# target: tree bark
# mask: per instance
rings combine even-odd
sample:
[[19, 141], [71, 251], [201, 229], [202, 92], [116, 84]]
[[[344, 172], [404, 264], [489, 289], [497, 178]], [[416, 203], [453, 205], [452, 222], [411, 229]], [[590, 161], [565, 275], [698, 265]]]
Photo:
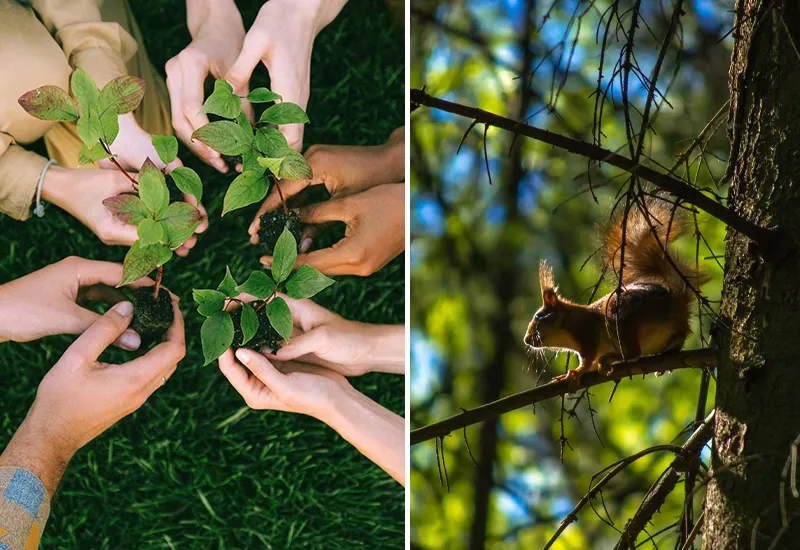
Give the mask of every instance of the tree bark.
[[721, 311], [725, 326], [716, 326], [713, 334], [720, 347], [716, 405], [717, 413], [709, 485], [705, 505], [704, 550], [768, 548], [779, 535], [782, 541], [775, 548], [795, 548], [800, 538], [800, 502], [786, 492], [788, 528], [782, 529], [779, 495], [782, 469], [789, 455], [791, 442], [800, 432], [800, 370], [798, 350], [800, 335], [800, 259], [797, 254], [800, 229], [800, 62], [796, 47], [800, 33], [800, 11], [797, 1], [737, 0], [735, 44], [730, 71], [731, 104], [730, 123], [732, 181], [728, 203], [738, 214], [763, 227], [778, 227], [787, 240], [789, 256], [767, 261], [749, 239], [729, 228]]

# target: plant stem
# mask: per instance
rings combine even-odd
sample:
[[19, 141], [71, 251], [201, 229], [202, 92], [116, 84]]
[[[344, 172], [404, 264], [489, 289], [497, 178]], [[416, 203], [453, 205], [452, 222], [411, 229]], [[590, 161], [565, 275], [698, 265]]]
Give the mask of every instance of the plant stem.
[[154, 296], [154, 301], [157, 301], [160, 291], [161, 284], [163, 276], [163, 266], [159, 266], [158, 268], [155, 285]]
[[279, 197], [280, 197], [283, 208], [287, 218], [289, 214], [289, 210], [286, 203], [285, 198], [280, 187], [278, 179], [273, 177], [274, 178], [275, 186], [278, 191]]
[[[133, 185], [134, 189], [138, 191], [138, 183], [118, 162], [114, 156], [108, 157], [112, 163], [130, 180]], [[108, 145], [101, 139], [102, 140], [98, 140], [108, 155], [113, 155]]]

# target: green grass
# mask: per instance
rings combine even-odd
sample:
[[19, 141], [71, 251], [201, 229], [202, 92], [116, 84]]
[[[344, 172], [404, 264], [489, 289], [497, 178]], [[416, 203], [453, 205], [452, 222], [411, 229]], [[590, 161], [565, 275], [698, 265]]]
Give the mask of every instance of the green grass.
[[[403, 547], [404, 489], [323, 424], [307, 417], [277, 412], [250, 411], [213, 364], [203, 368], [199, 337], [201, 319], [192, 306], [191, 289], [217, 285], [228, 263], [237, 279], [259, 267], [257, 251], [247, 243], [246, 231], [255, 207], [220, 218], [223, 193], [233, 176], [219, 176], [181, 149], [181, 158], [203, 176], [211, 226], [187, 259], [174, 258], [165, 269], [165, 283], [181, 296], [187, 331], [187, 356], [172, 379], [139, 410], [77, 453], [65, 475], [44, 536], [43, 548], [73, 549], [218, 548], [270, 548], [367, 549]], [[403, 123], [403, 33], [382, 3], [353, 0], [316, 41], [312, 69], [312, 94], [308, 112], [313, 123], [306, 130], [306, 146], [314, 143], [377, 144], [386, 139], [392, 130]], [[95, 259], [122, 261], [124, 249], [106, 247], [78, 222], [52, 206], [45, 217], [21, 224], [0, 215], [0, 282], [17, 278], [72, 254]], [[30, 344], [0, 344], [0, 445], [5, 445], [31, 405], [39, 381], [73, 339], [53, 336]], [[348, 318], [377, 323], [404, 322], [404, 276], [402, 256], [370, 278], [342, 277], [316, 301]], [[140, 0], [132, 3], [153, 62], [160, 67], [189, 41], [183, 1]], [[396, 375], [369, 375], [352, 380], [357, 389], [402, 415], [404, 380]], [[241, 7], [246, 27], [252, 22], [261, 3]], [[260, 66], [253, 85], [267, 85], [266, 71]], [[107, 353], [109, 361], [124, 361], [127, 355], [117, 350]]]

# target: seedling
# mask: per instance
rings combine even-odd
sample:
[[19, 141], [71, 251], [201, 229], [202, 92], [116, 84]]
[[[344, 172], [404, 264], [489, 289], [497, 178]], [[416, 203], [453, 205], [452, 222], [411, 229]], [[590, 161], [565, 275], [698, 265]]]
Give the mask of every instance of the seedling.
[[[267, 252], [272, 253], [278, 238], [284, 228], [289, 228], [298, 241], [301, 231], [299, 218], [289, 210], [278, 181], [282, 179], [306, 179], [312, 177], [312, 171], [302, 154], [289, 147], [286, 138], [274, 125], [308, 123], [309, 119], [303, 109], [294, 103], [282, 101], [282, 97], [263, 87], [255, 89], [243, 98], [234, 94], [231, 85], [219, 78], [215, 83], [213, 93], [209, 96], [201, 109], [201, 113], [216, 115], [226, 120], [211, 122], [195, 131], [191, 138], [200, 140], [223, 155], [227, 160], [241, 155], [242, 173], [233, 180], [225, 195], [222, 215], [262, 200], [267, 195], [273, 182], [277, 189], [283, 206], [283, 215], [262, 215], [261, 226], [270, 228], [260, 239]], [[254, 127], [242, 109], [242, 99], [246, 99], [252, 103], [273, 103], [261, 113]]]
[[[290, 231], [285, 227], [277, 242], [270, 275], [262, 271], [253, 271], [242, 285], [237, 284], [227, 267], [225, 277], [216, 289], [194, 289], [193, 296], [200, 314], [206, 317], [201, 329], [202, 346], [206, 365], [218, 358], [231, 346], [257, 349], [265, 346], [276, 351], [283, 341], [290, 341], [293, 327], [291, 312], [287, 302], [276, 293], [284, 292], [292, 298], [299, 299], [310, 298], [335, 282], [312, 267], [304, 265], [292, 273], [297, 254], [297, 242]], [[257, 300], [247, 304], [238, 298], [242, 293], [254, 296]], [[228, 312], [228, 306], [235, 301], [240, 307]]]
[[[75, 122], [83, 144], [79, 152], [79, 165], [108, 159], [131, 181], [131, 191], [106, 199], [103, 203], [119, 220], [137, 227], [138, 240], [133, 243], [124, 260], [122, 286], [131, 283], [158, 269], [153, 290], [140, 288], [133, 291], [134, 317], [131, 326], [146, 340], [162, 334], [170, 325], [173, 317], [169, 293], [161, 288], [164, 265], [172, 258], [172, 251], [181, 246], [194, 232], [201, 222], [201, 213], [192, 205], [185, 202], [170, 202], [170, 194], [164, 175], [148, 157], [142, 166], [137, 180], [121, 167], [110, 149], [119, 132], [118, 116], [131, 112], [138, 106], [145, 93], [145, 82], [138, 77], [125, 76], [112, 80], [100, 90], [92, 78], [83, 70], [77, 68], [71, 75], [71, 90], [78, 103], [65, 91], [55, 86], [44, 86], [24, 94], [19, 100], [20, 105], [31, 115], [44, 120]], [[193, 195], [200, 202], [202, 195], [202, 181], [191, 168], [181, 167], [170, 172], [173, 182], [184, 193]], [[162, 162], [166, 165], [177, 159], [178, 141], [172, 136], [153, 135], [152, 142]]]

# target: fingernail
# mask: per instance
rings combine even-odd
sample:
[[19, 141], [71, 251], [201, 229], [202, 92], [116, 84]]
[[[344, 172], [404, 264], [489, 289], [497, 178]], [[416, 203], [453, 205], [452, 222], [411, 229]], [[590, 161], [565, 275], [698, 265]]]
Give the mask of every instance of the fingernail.
[[236, 351], [235, 355], [241, 362], [245, 364], [249, 364], [250, 360], [250, 358], [249, 354], [246, 349], [241, 348]]
[[312, 239], [307, 237], [308, 238], [303, 239], [302, 244], [301, 242], [300, 252], [303, 253], [307, 252], [310, 248], [312, 243]]
[[122, 301], [115, 305], [113, 309], [119, 314], [124, 317], [130, 316], [133, 311], [133, 306], [131, 302], [127, 301]]
[[141, 343], [141, 338], [135, 331], [131, 330], [126, 330], [120, 338], [120, 345], [124, 348], [128, 350], [134, 350], [138, 349]]

